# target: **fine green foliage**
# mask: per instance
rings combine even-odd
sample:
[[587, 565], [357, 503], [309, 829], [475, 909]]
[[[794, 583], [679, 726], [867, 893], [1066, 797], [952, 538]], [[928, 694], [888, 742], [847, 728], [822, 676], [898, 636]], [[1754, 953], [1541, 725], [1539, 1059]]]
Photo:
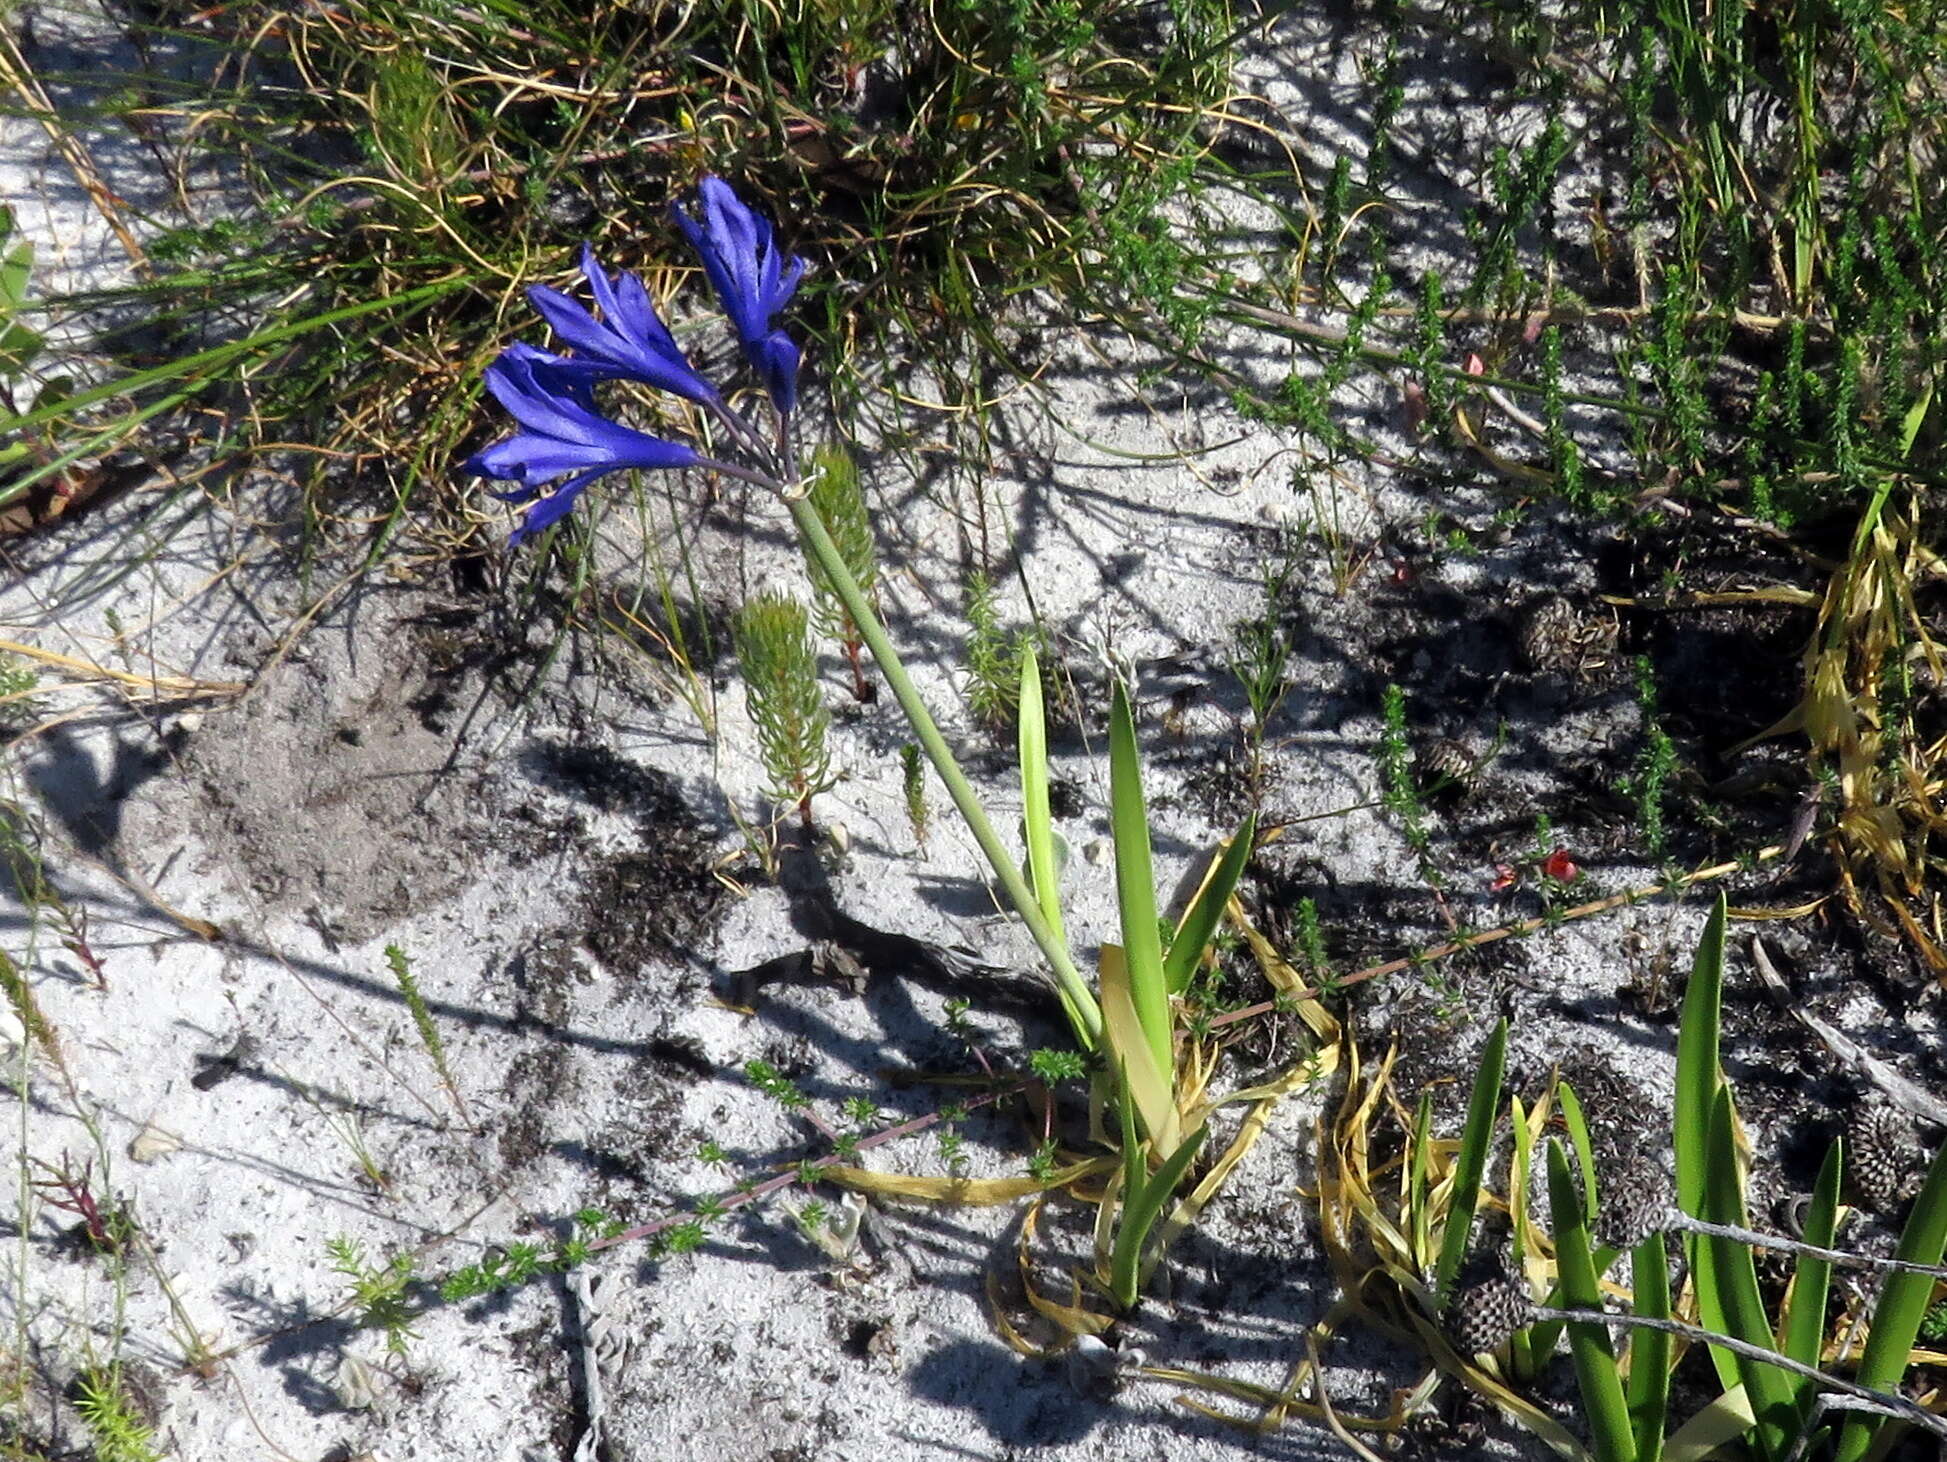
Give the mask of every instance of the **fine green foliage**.
[[40, 685], [40, 676], [27, 661], [16, 655], [0, 654], [0, 726], [19, 726], [31, 721], [35, 713], [35, 694]]
[[452, 1076], [444, 1044], [411, 967], [411, 960], [400, 945], [389, 942], [384, 951], [388, 967], [413, 1020], [416, 1032], [432, 1063], [441, 1086], [463, 1122], [469, 1127], [473, 1125], [469, 1110]]
[[924, 848], [930, 828], [930, 809], [926, 798], [922, 749], [914, 743], [905, 743], [900, 749], [902, 791], [906, 810], [916, 843]]
[[995, 585], [987, 575], [975, 572], [967, 578], [967, 704], [976, 720], [993, 729], [1003, 728], [1015, 717], [1019, 704], [1022, 669], [1034, 639], [1028, 631], [1009, 633], [1000, 624]]
[[1636, 808], [1635, 823], [1646, 851], [1659, 863], [1668, 857], [1668, 839], [1665, 827], [1666, 800], [1676, 768], [1676, 749], [1658, 714], [1658, 700], [1653, 667], [1647, 655], [1637, 659], [1635, 668], [1638, 702], [1642, 719], [1643, 746], [1638, 756], [1634, 774], [1624, 785]]
[[58, 1068], [63, 1067], [63, 1054], [55, 1029], [44, 1014], [25, 974], [11, 956], [0, 950], [0, 994], [33, 1044], [39, 1047], [45, 1057]]
[[626, 1227], [597, 1208], [580, 1209], [574, 1216], [571, 1231], [548, 1251], [528, 1242], [512, 1241], [496, 1249], [479, 1262], [453, 1271], [437, 1285], [442, 1302], [460, 1303], [516, 1288], [541, 1276], [564, 1273], [588, 1261], [596, 1244], [620, 1234]]
[[1380, 776], [1382, 805], [1395, 818], [1418, 862], [1420, 876], [1433, 888], [1441, 887], [1442, 879], [1433, 864], [1426, 810], [1413, 771], [1407, 725], [1405, 693], [1398, 685], [1388, 683], [1382, 697], [1382, 728], [1376, 752]]
[[1286, 559], [1265, 571], [1262, 584], [1263, 604], [1258, 614], [1235, 625], [1230, 669], [1244, 695], [1249, 715], [1245, 733], [1254, 784], [1261, 777], [1263, 742], [1269, 722], [1291, 687], [1286, 673], [1291, 649], [1281, 621], [1295, 563]]
[[155, 1430], [144, 1420], [123, 1385], [119, 1365], [90, 1366], [75, 1379], [74, 1408], [88, 1432], [97, 1462], [159, 1462], [162, 1454], [157, 1445]]
[[[841, 446], [830, 443], [814, 451], [808, 473], [810, 501], [863, 597], [876, 605], [878, 566], [875, 540], [856, 464], [851, 454]], [[807, 551], [807, 568], [814, 592], [817, 621], [820, 631], [840, 641], [852, 675], [854, 697], [862, 702], [870, 698], [870, 688], [863, 671], [863, 642], [860, 630], [829, 576], [821, 569], [817, 557]]]
[[411, 1325], [415, 1315], [408, 1292], [415, 1278], [415, 1263], [411, 1253], [397, 1252], [381, 1266], [369, 1263], [361, 1246], [350, 1237], [341, 1235], [326, 1240], [325, 1246], [332, 1270], [343, 1278], [350, 1290], [349, 1302], [361, 1326], [384, 1331], [388, 1351], [403, 1357], [411, 1341], [418, 1338]]
[[826, 744], [830, 717], [822, 696], [806, 610], [796, 599], [768, 590], [749, 601], [737, 617], [736, 634], [738, 655], [764, 767], [772, 782], [767, 794], [780, 803], [797, 806], [806, 831], [812, 826], [811, 798], [835, 784]]

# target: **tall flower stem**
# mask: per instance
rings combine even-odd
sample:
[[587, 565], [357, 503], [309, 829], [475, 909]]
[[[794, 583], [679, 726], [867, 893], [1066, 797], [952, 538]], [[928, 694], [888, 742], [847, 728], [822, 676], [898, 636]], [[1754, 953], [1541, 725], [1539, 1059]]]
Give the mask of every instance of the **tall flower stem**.
[[1092, 1051], [1100, 1046], [1102, 1027], [1100, 1008], [1063, 941], [1043, 914], [1020, 871], [995, 832], [978, 797], [968, 781], [883, 628], [809, 499], [786, 493], [785, 500], [804, 542], [836, 591], [967, 826], [992, 867], [1017, 915], [1022, 919], [1053, 972], [1063, 1007], [1082, 1045]]

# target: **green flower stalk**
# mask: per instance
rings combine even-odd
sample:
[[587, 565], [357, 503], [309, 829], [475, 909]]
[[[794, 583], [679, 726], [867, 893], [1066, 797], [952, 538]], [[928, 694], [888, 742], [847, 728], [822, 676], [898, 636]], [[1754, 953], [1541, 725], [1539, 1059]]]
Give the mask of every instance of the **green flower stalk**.
[[[468, 460], [471, 473], [515, 482], [508, 499], [530, 504], [516, 539], [564, 518], [588, 484], [607, 472], [628, 468], [708, 471], [766, 488], [788, 506], [818, 581], [829, 587], [874, 659], [963, 819], [1052, 970], [1060, 998], [1081, 1045], [1098, 1048], [1103, 1030], [1099, 1005], [1058, 933], [1050, 925], [913, 685], [871, 605], [871, 594], [814, 500], [815, 485], [802, 476], [794, 447], [799, 350], [777, 323], [806, 267], [780, 247], [769, 222], [750, 213], [721, 180], [706, 178], [699, 189], [699, 214], [678, 210], [676, 219], [695, 248], [770, 406], [773, 430], [766, 431], [691, 367], [634, 283], [586, 261], [602, 319], [549, 296], [541, 299], [570, 353], [562, 357], [524, 345], [511, 347], [490, 370], [489, 385], [523, 429]], [[811, 795], [831, 783], [823, 744], [828, 715], [816, 697], [816, 674], [802, 605], [793, 631], [774, 603], [739, 641], [767, 768], [809, 824]], [[720, 425], [743, 461], [729, 462], [619, 426], [604, 415], [593, 394], [599, 381], [629, 379], [696, 400]]]
[[1102, 1026], [1099, 1006], [1063, 941], [1044, 914], [1011, 855], [1002, 842], [877, 617], [808, 496], [800, 488], [783, 495], [809, 555], [819, 564], [846, 608], [956, 808], [988, 860], [1007, 897], [1051, 967], [1065, 1011], [1082, 1045], [1091, 1051], [1100, 1045]]

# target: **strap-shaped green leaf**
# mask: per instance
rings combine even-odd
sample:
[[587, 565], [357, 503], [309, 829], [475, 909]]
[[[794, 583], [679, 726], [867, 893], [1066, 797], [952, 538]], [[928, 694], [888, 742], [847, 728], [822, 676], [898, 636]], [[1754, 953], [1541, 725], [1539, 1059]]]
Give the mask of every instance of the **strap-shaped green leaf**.
[[1227, 844], [1215, 868], [1205, 880], [1183, 916], [1164, 962], [1168, 991], [1179, 995], [1188, 985], [1218, 929], [1223, 913], [1252, 853], [1255, 830], [1255, 813], [1251, 813]]
[[[1638, 1462], [1656, 1462], [1661, 1457], [1667, 1423], [1673, 1341], [1669, 1334], [1645, 1328], [1631, 1331], [1626, 1392]], [[1668, 1263], [1664, 1234], [1654, 1233], [1632, 1253], [1633, 1310], [1640, 1316], [1657, 1319], [1672, 1319]]]
[[[1629, 1408], [1605, 1324], [1574, 1321], [1567, 1326], [1571, 1356], [1574, 1363], [1593, 1450], [1598, 1462], [1637, 1462]], [[1566, 1308], [1601, 1311], [1602, 1301], [1581, 1195], [1571, 1176], [1567, 1156], [1558, 1138], [1550, 1140], [1546, 1156], [1559, 1285]]]
[[1059, 893], [1059, 869], [1050, 804], [1050, 784], [1044, 702], [1037, 654], [1031, 645], [1024, 650], [1020, 672], [1018, 712], [1018, 756], [1023, 799], [1023, 820], [1029, 867], [1023, 870], [1040, 909], [1058, 939], [1065, 940]]
[[[1758, 1285], [1752, 1249], [1737, 1239], [1712, 1236], [1703, 1239], [1698, 1248], [1699, 1289], [1707, 1274], [1723, 1311], [1723, 1334], [1768, 1351], [1775, 1342]], [[1732, 1362], [1750, 1398], [1755, 1421], [1754, 1430], [1763, 1455], [1778, 1462], [1790, 1453], [1799, 1429], [1797, 1399], [1792, 1376], [1776, 1367], [1734, 1355]], [[1711, 1174], [1704, 1193], [1705, 1219], [1718, 1224], [1746, 1228], [1747, 1218], [1737, 1160], [1733, 1101], [1728, 1085], [1719, 1090], [1713, 1110], [1708, 1157]]]
[[[1809, 1254], [1799, 1254], [1787, 1299], [1782, 1349], [1787, 1356], [1811, 1367], [1821, 1364], [1832, 1263]], [[1843, 1167], [1843, 1141], [1835, 1138], [1822, 1164], [1802, 1223], [1802, 1237], [1808, 1245], [1830, 1249], [1835, 1241]], [[1801, 1419], [1809, 1420], [1816, 1396], [1817, 1386], [1805, 1378], [1795, 1378]]]
[[[1720, 891], [1696, 952], [1680, 1018], [1672, 1131], [1677, 1197], [1680, 1210], [1694, 1217], [1704, 1217], [1712, 1111], [1721, 1082], [1720, 1025], [1727, 905]], [[1692, 1265], [1699, 1318], [1704, 1328], [1730, 1334], [1715, 1285], [1714, 1270], [1701, 1261], [1705, 1241], [1692, 1235], [1686, 1239]], [[1740, 1383], [1735, 1357], [1718, 1347], [1709, 1352], [1722, 1385], [1727, 1390]]]
[[1161, 949], [1150, 842], [1133, 717], [1125, 687], [1118, 680], [1114, 687], [1110, 729], [1111, 813], [1124, 952], [1133, 1006], [1155, 1063], [1173, 1081], [1173, 1031]]
[[[1898, 1387], [1937, 1281], [1930, 1275], [1896, 1271], [1886, 1276], [1856, 1378], [1861, 1385], [1888, 1392]], [[1896, 1257], [1919, 1265], [1938, 1266], [1947, 1247], [1947, 1144], [1935, 1156], [1903, 1231]], [[1855, 1417], [1844, 1424], [1834, 1462], [1861, 1462], [1882, 1422]]]
[[1466, 1252], [1499, 1106], [1507, 1040], [1506, 1018], [1498, 1022], [1484, 1049], [1470, 1098], [1468, 1116], [1454, 1170], [1453, 1183], [1435, 1275], [1435, 1293], [1443, 1301]]
[[1598, 1178], [1591, 1135], [1579, 1098], [1567, 1080], [1558, 1081], [1556, 1089], [1564, 1124], [1569, 1134], [1582, 1180], [1586, 1221], [1593, 1228], [1599, 1209]]
[[1182, 1141], [1153, 1177], [1142, 1184], [1139, 1192], [1132, 1193], [1125, 1187], [1124, 1204], [1117, 1233], [1112, 1266], [1112, 1285], [1118, 1302], [1125, 1310], [1135, 1305], [1143, 1247], [1164, 1206], [1183, 1177], [1209, 1131], [1207, 1124]]

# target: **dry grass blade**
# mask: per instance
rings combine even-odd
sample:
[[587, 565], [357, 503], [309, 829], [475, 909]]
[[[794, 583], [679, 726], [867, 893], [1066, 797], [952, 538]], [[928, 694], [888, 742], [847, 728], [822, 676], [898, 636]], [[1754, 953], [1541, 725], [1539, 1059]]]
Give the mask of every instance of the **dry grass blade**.
[[1856, 535], [1851, 556], [1835, 570], [1820, 605], [1817, 627], [1804, 656], [1805, 694], [1787, 716], [1741, 745], [1800, 731], [1808, 738], [1814, 776], [1830, 764], [1841, 794], [1836, 827], [1842, 891], [1857, 917], [1885, 933], [1900, 931], [1936, 974], [1947, 978], [1947, 944], [1939, 884], [1927, 875], [1947, 853], [1947, 819], [1940, 813], [1940, 794], [1947, 785], [1947, 736], [1928, 736], [1912, 714], [1918, 682], [1947, 687], [1947, 660], [1915, 598], [1915, 586], [1947, 578], [1941, 559], [1920, 540], [1917, 504], [1905, 515], [1876, 498]]

